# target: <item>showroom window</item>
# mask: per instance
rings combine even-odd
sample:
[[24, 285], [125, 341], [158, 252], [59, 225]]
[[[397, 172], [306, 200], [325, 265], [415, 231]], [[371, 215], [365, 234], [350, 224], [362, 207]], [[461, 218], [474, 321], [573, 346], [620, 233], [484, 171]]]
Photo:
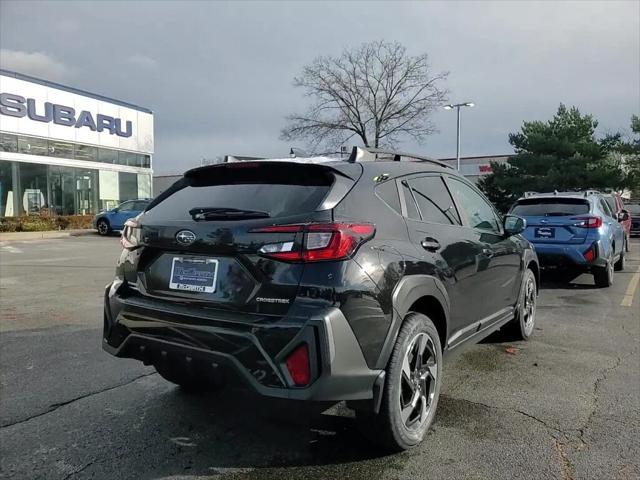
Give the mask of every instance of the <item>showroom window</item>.
[[17, 144], [17, 136], [14, 135], [0, 134], [0, 151], [9, 152], [17, 152], [18, 147]]
[[0, 152], [14, 152], [32, 155], [47, 156], [59, 158], [64, 158], [127, 166], [147, 168], [151, 168], [151, 157], [148, 155], [78, 144], [56, 140], [48, 140], [35, 137], [19, 136], [10, 134], [0, 133]]

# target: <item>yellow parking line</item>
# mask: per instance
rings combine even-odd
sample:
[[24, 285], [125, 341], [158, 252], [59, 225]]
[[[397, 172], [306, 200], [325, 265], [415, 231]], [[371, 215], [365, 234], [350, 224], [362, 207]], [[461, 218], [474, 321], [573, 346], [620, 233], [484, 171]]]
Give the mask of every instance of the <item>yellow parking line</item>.
[[632, 277], [620, 305], [628, 307], [632, 306], [633, 302], [634, 295], [640, 281], [640, 267], [638, 267], [637, 271]]

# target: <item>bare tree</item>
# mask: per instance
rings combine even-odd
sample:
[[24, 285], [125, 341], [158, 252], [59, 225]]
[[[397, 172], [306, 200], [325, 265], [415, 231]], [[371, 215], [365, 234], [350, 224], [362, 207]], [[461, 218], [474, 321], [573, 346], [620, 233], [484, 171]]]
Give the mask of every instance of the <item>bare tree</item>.
[[294, 86], [304, 88], [306, 97], [314, 99], [304, 114], [293, 114], [287, 117], [288, 125], [282, 130], [281, 139], [286, 140], [303, 139], [313, 150], [321, 146], [334, 148], [347, 142], [352, 138], [359, 138], [364, 146], [377, 147], [394, 145], [403, 137], [409, 137], [421, 142], [436, 130], [429, 118], [434, 109], [446, 102], [448, 91], [441, 85], [447, 77], [447, 71], [432, 75], [426, 54], [413, 57], [407, 55], [406, 48], [397, 42], [377, 41], [346, 50], [338, 57], [320, 56], [304, 68], [301, 76], [294, 78]]

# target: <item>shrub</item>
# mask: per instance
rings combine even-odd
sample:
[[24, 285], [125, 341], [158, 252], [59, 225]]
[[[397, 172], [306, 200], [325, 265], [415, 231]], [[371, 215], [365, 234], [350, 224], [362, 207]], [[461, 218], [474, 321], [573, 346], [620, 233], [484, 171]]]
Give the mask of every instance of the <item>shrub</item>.
[[92, 215], [71, 215], [67, 216], [31, 215], [26, 216], [14, 217], [6, 217], [0, 218], [0, 232], [28, 232], [58, 230], [77, 229], [87, 229], [92, 228], [91, 222], [92, 220]]

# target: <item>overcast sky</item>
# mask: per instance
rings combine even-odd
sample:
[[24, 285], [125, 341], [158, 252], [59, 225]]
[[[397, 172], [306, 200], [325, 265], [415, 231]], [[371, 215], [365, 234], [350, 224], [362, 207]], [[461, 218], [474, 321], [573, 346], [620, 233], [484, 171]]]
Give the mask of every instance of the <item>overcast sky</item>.
[[[4, 67], [151, 108], [155, 114], [155, 146], [154, 169], [157, 174], [181, 172], [207, 158], [229, 153], [253, 155], [284, 155], [290, 146], [278, 139], [285, 115], [304, 108], [302, 92], [292, 87], [292, 78], [317, 55], [339, 55], [343, 48], [380, 38], [403, 43], [411, 54], [429, 53], [432, 70], [451, 72], [447, 84], [452, 102], [473, 100], [478, 107], [462, 112], [462, 155], [486, 155], [512, 152], [506, 135], [519, 129], [524, 120], [549, 119], [561, 101], [595, 115], [600, 123], [599, 133], [628, 129], [631, 114], [640, 113], [640, 1], [519, 2], [307, 2], [70, 2], [31, 3], [0, 0], [0, 64]], [[442, 110], [433, 117], [439, 131], [420, 146], [407, 141], [402, 148], [437, 157], [455, 156], [455, 114]]]

